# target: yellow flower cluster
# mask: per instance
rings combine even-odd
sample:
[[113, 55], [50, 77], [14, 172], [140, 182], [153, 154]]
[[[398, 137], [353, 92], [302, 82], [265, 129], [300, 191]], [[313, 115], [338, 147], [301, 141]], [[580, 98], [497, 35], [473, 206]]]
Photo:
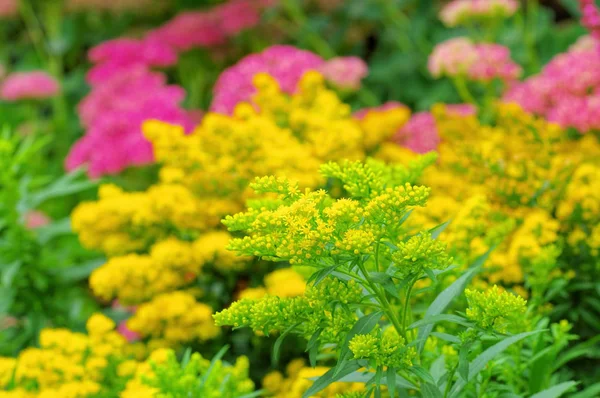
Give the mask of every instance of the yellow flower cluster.
[[90, 285], [95, 295], [105, 300], [117, 298], [124, 304], [134, 304], [146, 301], [159, 294], [173, 291], [184, 287], [196, 278], [204, 267], [213, 266], [216, 270], [224, 272], [242, 269], [248, 261], [248, 257], [238, 256], [226, 250], [227, 245], [231, 237], [229, 233], [222, 231], [211, 231], [202, 235], [193, 242], [187, 242], [171, 237], [157, 243], [152, 246], [148, 255], [130, 254], [111, 258], [105, 265], [93, 272], [90, 278]]
[[28, 397], [49, 398], [54, 397], [77, 398], [99, 393], [102, 389], [106, 371], [129, 355], [124, 338], [114, 330], [115, 324], [108, 318], [100, 314], [95, 314], [87, 322], [87, 335], [64, 329], [43, 329], [39, 335], [40, 348], [27, 348], [20, 353], [17, 359], [7, 358], [0, 358], [0, 387], [5, 388], [14, 377], [13, 383], [14, 389], [6, 393], [8, 397]]
[[152, 340], [148, 343], [150, 347], [177, 347], [184, 343], [197, 340], [204, 341], [217, 337], [220, 333], [220, 329], [215, 326], [212, 316], [212, 308], [202, 303], [198, 303], [193, 295], [182, 291], [162, 294], [157, 296], [150, 301], [139, 306], [134, 314], [127, 322], [127, 327], [133, 331], [138, 333], [143, 337], [148, 337]]
[[[286, 369], [287, 378], [279, 371], [274, 371], [266, 375], [263, 380], [263, 386], [273, 398], [301, 398], [306, 391], [310, 388], [313, 383], [309, 378], [320, 377], [330, 369], [323, 367], [308, 368], [303, 359], [297, 359], [290, 362]], [[336, 382], [331, 384], [326, 388], [313, 397], [333, 397], [337, 394], [348, 392], [359, 392], [364, 391], [365, 383], [356, 383]]]
[[249, 288], [242, 291], [239, 296], [239, 299], [258, 299], [268, 295], [282, 297], [297, 297], [304, 294], [306, 287], [306, 283], [304, 278], [297, 271], [292, 268], [285, 268], [283, 269], [276, 270], [266, 275], [264, 279], [264, 287]]
[[[441, 236], [455, 252], [450, 252], [455, 258], [470, 262], [493, 246], [498, 245], [487, 264], [495, 270], [486, 276], [490, 283], [521, 284], [526, 276], [532, 275], [537, 281], [562, 275], [551, 266], [560, 254], [561, 235], [566, 234], [570, 245], [578, 249], [583, 243], [592, 253], [600, 247], [593, 238], [600, 233], [594, 229], [600, 220], [600, 169], [598, 165], [600, 150], [598, 139], [592, 135], [573, 140], [558, 126], [525, 112], [515, 104], [497, 104], [496, 120], [492, 126], [481, 124], [475, 116], [465, 116], [447, 111], [444, 105], [434, 106], [433, 111], [441, 138], [438, 163], [425, 171], [422, 183], [433, 188], [428, 208], [418, 209], [408, 222], [416, 226], [433, 227], [448, 220], [452, 221]], [[537, 282], [528, 280], [530, 286]]]
[[[86, 247], [104, 252], [109, 258], [106, 264], [94, 271], [90, 279], [91, 288], [98, 297], [107, 301], [116, 298], [127, 305], [145, 303], [160, 295], [185, 290], [210, 277], [244, 270], [250, 262], [249, 256], [239, 257], [225, 249], [231, 236], [221, 228], [220, 221], [225, 215], [240, 212], [250, 195], [248, 185], [256, 176], [271, 175], [297, 180], [299, 187], [317, 187], [326, 180], [319, 174], [319, 166], [328, 160], [349, 159], [363, 160], [368, 156], [381, 156], [388, 160], [405, 156], [407, 152], [385, 141], [409, 119], [409, 111], [405, 108], [372, 111], [362, 119], [353, 116], [349, 105], [342, 102], [333, 91], [327, 88], [321, 75], [313, 71], [304, 76], [296, 93], [289, 95], [281, 91], [275, 79], [260, 73], [254, 79], [257, 92], [250, 103], [238, 104], [232, 116], [208, 113], [193, 131], [186, 135], [181, 127], [153, 120], [145, 122], [141, 129], [153, 146], [155, 157], [160, 164], [159, 181], [144, 192], [128, 192], [111, 184], [100, 187], [98, 200], [80, 204], [72, 214], [72, 227]], [[303, 291], [304, 282], [295, 278], [291, 288], [279, 282], [265, 281], [270, 294], [297, 295]], [[342, 250], [362, 250], [371, 237], [351, 232]], [[144, 322], [135, 321], [136, 328], [143, 332]], [[188, 335], [183, 338], [166, 339], [170, 342], [186, 340]], [[158, 331], [154, 330], [143, 336], [155, 336]]]

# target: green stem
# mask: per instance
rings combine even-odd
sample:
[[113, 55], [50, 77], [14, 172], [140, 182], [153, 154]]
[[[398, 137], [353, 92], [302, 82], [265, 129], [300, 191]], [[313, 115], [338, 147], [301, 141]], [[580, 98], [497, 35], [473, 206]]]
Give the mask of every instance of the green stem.
[[412, 279], [409, 284], [407, 289], [405, 303], [402, 316], [402, 325], [403, 335], [406, 336], [406, 324], [408, 309], [410, 305], [410, 299], [415, 281], [415, 279]]
[[402, 326], [395, 315], [395, 313], [384, 292], [379, 289], [376, 282], [372, 280], [370, 276], [363, 263], [359, 262], [358, 266], [361, 271], [365, 277], [367, 284], [379, 300], [381, 306], [387, 316], [396, 330], [399, 334], [406, 338]]
[[533, 32], [537, 22], [538, 9], [538, 5], [537, 0], [527, 0], [527, 15], [526, 13], [527, 21], [525, 24], [526, 28], [524, 40], [526, 45], [528, 57], [530, 62], [530, 71], [535, 71], [539, 70], [539, 60], [537, 52], [535, 46], [535, 38]]
[[454, 78], [453, 77], [452, 81], [459, 95], [464, 102], [469, 103], [474, 105], [478, 105], [476, 100], [471, 93], [467, 86], [466, 81], [463, 76], [458, 76]]
[[452, 386], [452, 381], [454, 377], [454, 373], [455, 374], [458, 367], [458, 363], [457, 365], [453, 367], [449, 374], [449, 378], [448, 376], [447, 381], [446, 387], [444, 393], [444, 398], [446, 398], [448, 395]]
[[44, 46], [44, 33], [40, 24], [36, 16], [32, 6], [28, 0], [21, 0], [19, 10], [28, 34], [39, 57], [42, 63], [47, 63], [47, 55]]

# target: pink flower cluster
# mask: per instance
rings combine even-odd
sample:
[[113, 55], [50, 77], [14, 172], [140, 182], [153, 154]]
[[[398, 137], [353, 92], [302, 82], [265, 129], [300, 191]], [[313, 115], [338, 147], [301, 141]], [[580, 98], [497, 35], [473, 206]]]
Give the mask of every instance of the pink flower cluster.
[[509, 49], [499, 44], [483, 43], [477, 44], [465, 37], [457, 37], [438, 44], [430, 55], [428, 62], [428, 68], [431, 74], [435, 77], [447, 76], [451, 78], [464, 77], [469, 80], [481, 82], [488, 82], [494, 79], [500, 79], [508, 83], [516, 79], [522, 74], [522, 68], [511, 59]]
[[589, 30], [591, 35], [596, 39], [600, 40], [600, 11], [596, 5], [595, 0], [579, 0], [580, 8], [582, 13], [582, 17], [581, 21], [583, 26], [584, 26]]
[[559, 54], [548, 63], [539, 74], [530, 77], [521, 83], [514, 86], [505, 94], [504, 100], [510, 102], [517, 102], [527, 111], [544, 116], [549, 120], [557, 123], [564, 127], [572, 127], [583, 133], [593, 130], [600, 130], [600, 53], [594, 48], [588, 49], [576, 47], [567, 53]]
[[321, 57], [309, 51], [299, 49], [295, 47], [286, 45], [275, 45], [259, 53], [251, 54], [243, 58], [239, 62], [223, 71], [219, 77], [213, 89], [213, 101], [210, 109], [215, 112], [230, 114], [238, 103], [250, 100], [255, 91], [252, 81], [254, 75], [260, 72], [268, 73], [277, 80], [282, 90], [287, 93], [293, 93], [298, 83], [305, 72], [309, 70], [318, 70], [325, 62]]
[[148, 37], [167, 44], [177, 50], [182, 51], [197, 47], [209, 47], [225, 43], [228, 38], [236, 35], [241, 31], [258, 25], [262, 10], [273, 3], [273, 0], [231, 0], [223, 4], [216, 6], [207, 11], [189, 11], [181, 13], [165, 24], [151, 32]]
[[213, 89], [213, 101], [211, 105], [211, 111], [228, 114], [232, 113], [238, 103], [250, 100], [255, 91], [252, 81], [254, 75], [260, 72], [268, 73], [277, 80], [282, 91], [290, 94], [294, 92], [302, 76], [309, 70], [316, 70], [322, 73], [327, 81], [340, 89], [355, 90], [360, 87], [361, 79], [367, 75], [368, 69], [366, 63], [357, 57], [336, 57], [327, 61], [312, 52], [287, 45], [276, 45], [268, 48], [264, 51], [246, 56], [237, 63], [221, 73]]
[[[392, 138], [394, 142], [416, 153], [425, 153], [436, 150], [440, 141], [435, 119], [429, 111], [413, 113], [410, 119]], [[467, 116], [475, 114], [476, 110], [475, 107], [469, 104], [446, 104], [446, 109], [451, 113]], [[406, 105], [394, 101], [390, 101], [378, 107], [363, 109], [356, 112], [354, 116], [358, 118], [363, 118], [369, 111], [376, 110], [380, 111], [402, 107], [406, 109]]]
[[16, 72], [9, 75], [4, 79], [0, 86], [0, 99], [7, 101], [30, 100], [45, 99], [56, 95], [60, 89], [58, 82], [50, 75], [43, 71], [34, 71], [30, 72]]
[[130, 166], [151, 163], [154, 159], [151, 144], [142, 136], [141, 125], [145, 120], [154, 119], [184, 125], [188, 130], [194, 127], [186, 111], [179, 106], [185, 95], [185, 91], [180, 87], [166, 84], [165, 74], [151, 71], [143, 66], [135, 66], [112, 76], [92, 87], [92, 92], [79, 104], [79, 112], [82, 125], [86, 128], [86, 134], [72, 148], [66, 160], [66, 169], [71, 170], [84, 164], [88, 164], [88, 172], [91, 177], [117, 173]]
[[10, 18], [15, 17], [18, 13], [19, 1], [17, 0], [1, 0], [0, 3], [0, 19], [6, 18]]
[[75, 144], [66, 160], [66, 168], [70, 170], [87, 164], [89, 175], [93, 177], [117, 173], [130, 166], [144, 165], [153, 162], [154, 158], [151, 145], [142, 135], [141, 126], [145, 120], [154, 119], [182, 125], [189, 131], [197, 121], [197, 113], [184, 110], [180, 105], [186, 96], [183, 88], [168, 84], [164, 74], [152, 69], [173, 66], [177, 61], [178, 53], [192, 48], [221, 44], [227, 38], [259, 22], [261, 8], [270, 3], [266, 0], [233, 0], [206, 11], [185, 12], [139, 39], [122, 38], [105, 42], [91, 49], [88, 55], [91, 62], [95, 64], [86, 77], [92, 89], [90, 93], [79, 105], [80, 120], [86, 131], [85, 136]]
[[515, 14], [519, 7], [518, 1], [514, 0], [453, 0], [442, 8], [440, 15], [440, 19], [446, 26], [453, 27], [472, 22], [482, 22], [497, 18], [504, 18], [509, 17]]
[[328, 81], [338, 88], [348, 90], [355, 90], [360, 89], [361, 81], [368, 73], [368, 66], [361, 58], [352, 56], [346, 57], [335, 57], [325, 62], [319, 69], [327, 81]]

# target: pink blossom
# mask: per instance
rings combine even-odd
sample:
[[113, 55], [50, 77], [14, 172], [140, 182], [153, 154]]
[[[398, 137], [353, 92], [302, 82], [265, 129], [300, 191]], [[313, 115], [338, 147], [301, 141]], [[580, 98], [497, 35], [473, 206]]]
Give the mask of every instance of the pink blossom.
[[595, 48], [586, 49], [575, 47], [574, 49], [556, 56], [545, 66], [541, 72], [510, 88], [504, 97], [505, 101], [518, 103], [527, 111], [544, 116], [549, 120], [557, 123], [564, 127], [573, 127], [581, 133], [585, 133], [591, 130], [600, 130], [600, 52]]
[[211, 111], [230, 114], [237, 103], [251, 100], [251, 96], [256, 92], [251, 80], [255, 74], [261, 72], [267, 73], [274, 77], [278, 82], [282, 91], [293, 94], [298, 83], [305, 72], [309, 70], [319, 70], [325, 61], [320, 57], [312, 52], [285, 45], [275, 45], [259, 53], [248, 55], [231, 67], [223, 71], [219, 77], [213, 89], [213, 101], [211, 105]]
[[429, 57], [428, 66], [430, 73], [435, 77], [447, 76], [452, 78], [461, 77], [474, 81], [487, 82], [497, 78], [506, 82], [510, 82], [518, 78], [522, 72], [522, 68], [511, 60], [509, 49], [497, 44], [483, 43], [477, 44], [465, 37], [451, 39], [437, 45]]
[[151, 32], [148, 37], [155, 39], [164, 43], [179, 51], [183, 51], [198, 47], [210, 47], [225, 43], [227, 38], [235, 35], [244, 30], [258, 25], [260, 21], [261, 10], [273, 2], [266, 0], [231, 0], [223, 4], [213, 7], [208, 10], [183, 12], [179, 14], [165, 24]]
[[496, 18], [505, 18], [514, 15], [519, 7], [518, 1], [514, 0], [453, 0], [444, 6], [440, 13], [440, 18], [446, 26], [452, 27], [471, 22], [481, 22]]
[[[412, 115], [411, 119], [397, 132], [393, 138], [394, 141], [416, 153], [426, 153], [437, 149], [440, 141], [435, 119], [430, 112], [419, 112]], [[476, 111], [475, 107], [469, 104], [447, 104], [446, 108], [449, 113], [457, 115], [466, 116], [473, 115]]]
[[17, 16], [18, 14], [19, 1], [17, 0], [0, 0], [0, 19], [7, 18], [11, 18]]
[[36, 210], [32, 210], [25, 213], [24, 219], [25, 218], [24, 222], [27, 229], [36, 229], [48, 225], [52, 220], [43, 212]]
[[97, 64], [88, 72], [87, 79], [90, 84], [94, 85], [99, 84], [103, 84], [114, 75], [120, 74], [127, 70], [141, 66], [148, 67], [167, 67], [173, 65], [177, 62], [177, 54], [170, 46], [153, 39], [138, 40], [125, 38], [118, 39], [107, 41], [91, 49], [88, 55], [90, 61]]
[[346, 57], [335, 57], [325, 62], [319, 69], [327, 81], [342, 89], [356, 90], [360, 88], [361, 81], [368, 73], [368, 66], [362, 59], [352, 56]]
[[117, 332], [123, 336], [129, 343], [134, 342], [140, 339], [140, 334], [128, 328], [127, 324], [127, 320], [125, 320], [120, 322], [117, 328]]
[[583, 26], [584, 26], [589, 30], [591, 35], [596, 39], [600, 39], [600, 12], [596, 5], [595, 0], [579, 0], [580, 8], [582, 13], [582, 17], [581, 21]]
[[81, 121], [86, 129], [86, 134], [72, 148], [66, 160], [66, 169], [71, 170], [83, 165], [88, 165], [88, 174], [93, 177], [117, 173], [128, 167], [143, 165], [153, 162], [154, 158], [151, 145], [142, 135], [141, 126], [146, 119], [154, 119], [184, 125], [188, 131], [194, 126], [186, 111], [178, 105], [185, 98], [185, 91], [180, 87], [166, 84], [166, 77], [161, 73], [149, 71], [142, 66], [136, 66], [110, 78], [102, 85], [96, 86], [78, 107]]
[[35, 71], [31, 72], [16, 72], [7, 76], [0, 87], [0, 98], [7, 101], [13, 101], [31, 99], [43, 99], [51, 97], [55, 95], [59, 92], [59, 84], [54, 78], [45, 72], [41, 71]]

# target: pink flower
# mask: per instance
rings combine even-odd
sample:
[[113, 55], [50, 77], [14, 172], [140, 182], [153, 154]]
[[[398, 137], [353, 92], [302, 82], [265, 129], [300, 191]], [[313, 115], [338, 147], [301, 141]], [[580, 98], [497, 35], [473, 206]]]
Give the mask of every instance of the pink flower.
[[185, 97], [185, 91], [180, 87], [166, 84], [166, 78], [162, 73], [152, 72], [141, 66], [136, 66], [129, 69], [125, 69], [122, 73], [111, 77], [102, 85], [95, 86], [88, 96], [79, 104], [79, 113], [82, 124], [86, 129], [86, 134], [71, 149], [65, 163], [68, 171], [87, 164], [89, 176], [94, 177], [117, 173], [131, 166], [137, 166], [152, 163], [154, 159], [151, 144], [142, 136], [141, 125], [145, 120], [154, 119], [184, 125], [187, 130], [191, 130], [193, 124], [187, 112], [178, 105]]
[[440, 18], [446, 26], [452, 27], [471, 22], [484, 22], [492, 19], [509, 17], [515, 14], [519, 7], [519, 3], [515, 0], [453, 0], [444, 6], [440, 13]]
[[[439, 144], [440, 140], [435, 119], [430, 112], [419, 112], [412, 115], [411, 119], [397, 132], [393, 139], [397, 143], [417, 153], [425, 153], [436, 150]], [[457, 115], [466, 116], [474, 115], [476, 112], [475, 106], [468, 104], [446, 104], [446, 108], [449, 113]]]
[[582, 15], [582, 25], [586, 27], [594, 38], [600, 39], [600, 12], [596, 5], [595, 0], [579, 0], [580, 8]]
[[309, 70], [320, 70], [325, 60], [312, 52], [285, 45], [276, 45], [269, 48], [260, 53], [252, 54], [247, 56], [231, 67], [223, 71], [219, 77], [213, 89], [213, 101], [211, 105], [211, 111], [230, 114], [238, 103], [250, 100], [255, 91], [252, 81], [253, 76], [257, 73], [262, 72], [268, 73], [277, 80], [282, 91], [293, 94], [298, 83], [305, 72]]
[[231, 0], [226, 3], [211, 8], [205, 11], [189, 11], [181, 13], [160, 27], [151, 32], [148, 37], [162, 42], [179, 51], [184, 51], [198, 47], [208, 47], [220, 45], [226, 42], [227, 38], [233, 36], [246, 29], [259, 25], [262, 9], [270, 5], [273, 1], [263, 0]]
[[463, 37], [459, 37], [448, 40], [436, 45], [429, 57], [428, 64], [428, 68], [431, 74], [436, 78], [446, 75], [451, 77], [467, 73], [470, 67], [478, 61], [478, 54], [473, 43], [469, 38]]
[[40, 211], [36, 210], [31, 210], [26, 213], [24, 217], [25, 219], [24, 221], [26, 228], [31, 230], [43, 227], [49, 224], [51, 220], [46, 214]]
[[0, 98], [7, 101], [12, 101], [32, 99], [43, 99], [51, 97], [57, 94], [59, 90], [59, 84], [54, 78], [45, 72], [41, 71], [34, 71], [32, 72], [16, 72], [11, 74], [5, 79], [0, 87]]
[[6, 18], [10, 18], [15, 17], [18, 13], [19, 1], [17, 0], [0, 0], [0, 19]]
[[87, 79], [91, 85], [105, 84], [107, 80], [116, 75], [124, 73], [128, 70], [139, 67], [167, 67], [173, 65], [177, 62], [177, 53], [169, 46], [153, 39], [138, 40], [125, 38], [121, 38], [105, 42], [91, 49], [88, 54], [89, 60], [97, 64], [88, 72]]
[[327, 81], [342, 89], [356, 90], [360, 88], [361, 81], [368, 73], [368, 66], [362, 59], [352, 56], [347, 57], [336, 57], [325, 62], [319, 69]]
[[504, 96], [504, 101], [518, 103], [527, 111], [544, 116], [549, 120], [557, 123], [564, 127], [571, 127], [583, 133], [593, 130], [600, 130], [600, 52], [594, 47], [588, 49], [576, 47], [566, 53], [557, 55], [545, 66], [541, 72], [510, 88]]
[[467, 38], [459, 37], [442, 42], [435, 47], [429, 58], [428, 67], [431, 74], [435, 77], [447, 76], [451, 78], [463, 77], [469, 80], [481, 82], [488, 82], [494, 79], [499, 79], [509, 83], [518, 78], [522, 72], [522, 68], [511, 60], [508, 48], [497, 44], [484, 43], [476, 44]]
[[125, 320], [120, 322], [117, 328], [117, 332], [123, 336], [129, 343], [134, 342], [140, 339], [140, 335], [136, 332], [131, 330], [127, 327], [127, 320]]

